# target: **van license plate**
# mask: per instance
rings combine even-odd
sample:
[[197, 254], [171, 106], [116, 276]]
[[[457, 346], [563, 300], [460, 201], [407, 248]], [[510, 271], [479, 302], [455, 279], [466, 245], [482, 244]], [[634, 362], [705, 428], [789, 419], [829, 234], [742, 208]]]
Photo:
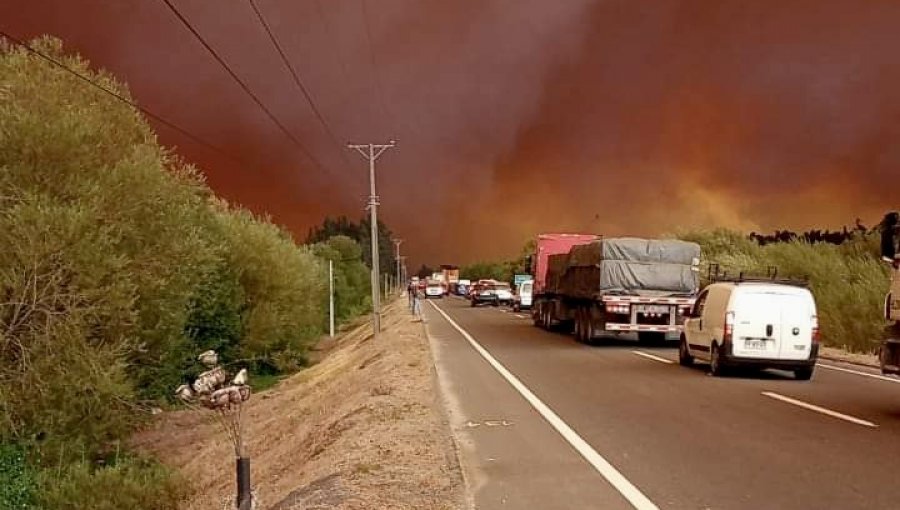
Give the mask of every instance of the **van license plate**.
[[765, 340], [757, 339], [746, 339], [744, 345], [746, 350], [766, 350], [766, 344]]

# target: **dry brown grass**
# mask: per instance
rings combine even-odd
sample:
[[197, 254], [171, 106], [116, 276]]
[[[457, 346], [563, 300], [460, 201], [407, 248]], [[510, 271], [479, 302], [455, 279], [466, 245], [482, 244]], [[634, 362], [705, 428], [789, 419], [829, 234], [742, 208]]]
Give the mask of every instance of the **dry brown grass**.
[[[324, 508], [349, 509], [463, 509], [463, 481], [447, 423], [438, 396], [429, 346], [421, 323], [413, 323], [401, 302], [388, 306], [383, 323], [384, 332], [376, 343], [365, 323], [349, 330], [327, 346], [328, 352], [319, 364], [252, 398], [247, 412], [247, 437], [252, 463], [253, 483], [263, 507], [281, 510]], [[220, 508], [234, 491], [234, 461], [224, 436], [199, 413], [184, 411], [164, 415], [152, 428], [137, 435], [134, 443], [177, 468], [193, 482], [196, 492], [186, 509]]]

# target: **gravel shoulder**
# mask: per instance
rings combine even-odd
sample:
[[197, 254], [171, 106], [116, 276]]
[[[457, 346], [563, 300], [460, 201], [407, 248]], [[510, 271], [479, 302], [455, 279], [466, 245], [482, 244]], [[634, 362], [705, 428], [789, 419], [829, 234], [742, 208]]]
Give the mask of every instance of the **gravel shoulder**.
[[[253, 396], [246, 411], [246, 428], [252, 467], [252, 479], [259, 508], [276, 510], [345, 509], [461, 509], [466, 507], [465, 486], [446, 413], [438, 389], [433, 360], [422, 322], [414, 322], [405, 308], [405, 300], [386, 306], [379, 340], [373, 340], [368, 322], [357, 325], [326, 345], [327, 350], [320, 362], [265, 392]], [[151, 427], [135, 436], [134, 444], [179, 470], [196, 490], [185, 509], [226, 508], [234, 492], [234, 459], [225, 436], [205, 412], [181, 411], [163, 414]]]

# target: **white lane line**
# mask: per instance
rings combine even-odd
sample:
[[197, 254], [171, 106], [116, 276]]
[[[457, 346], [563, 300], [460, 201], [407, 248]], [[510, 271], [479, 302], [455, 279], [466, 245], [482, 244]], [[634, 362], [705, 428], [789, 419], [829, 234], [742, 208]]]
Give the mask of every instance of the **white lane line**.
[[860, 425], [875, 428], [879, 426], [874, 423], [864, 420], [819, 406], [811, 404], [772, 392], [764, 391], [762, 395], [787, 403], [836, 418]]
[[658, 510], [658, 507], [597, 452], [566, 423], [514, 375], [508, 370], [485, 349], [467, 332], [462, 328], [446, 313], [434, 303], [430, 302], [437, 312], [441, 314], [498, 373], [571, 445], [602, 476], [637, 510]]
[[632, 353], [643, 357], [649, 359], [668, 364], [673, 364], [674, 361], [648, 353], [642, 351], [636, 350], [631, 350]]
[[862, 376], [893, 383], [900, 384], [900, 379], [874, 374], [864, 372], [821, 363], [816, 363], [816, 366], [823, 368]]
[[516, 317], [523, 319], [529, 319], [530, 317], [526, 315], [520, 314], [516, 314]]

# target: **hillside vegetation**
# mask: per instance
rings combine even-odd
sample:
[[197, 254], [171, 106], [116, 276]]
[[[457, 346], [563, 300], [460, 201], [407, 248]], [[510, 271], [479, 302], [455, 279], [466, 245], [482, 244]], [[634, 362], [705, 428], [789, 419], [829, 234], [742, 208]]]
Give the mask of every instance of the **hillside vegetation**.
[[762, 245], [740, 233], [727, 230], [704, 231], [684, 232], [677, 237], [701, 244], [703, 252], [703, 278], [707, 278], [709, 263], [717, 263], [722, 271], [736, 276], [741, 272], [751, 275], [766, 275], [770, 267], [777, 268], [779, 277], [807, 278], [817, 303], [822, 340], [825, 345], [841, 348], [853, 352], [873, 352], [883, 337], [885, 323], [883, 316], [884, 298], [889, 288], [889, 269], [879, 258], [878, 236], [873, 233], [856, 235], [841, 244], [821, 243], [810, 243], [804, 240], [791, 240]]
[[[0, 490], [0, 508], [173, 508], [181, 495], [174, 480], [157, 463], [124, 452], [118, 445], [148, 416], [150, 407], [164, 404], [174, 387], [195, 374], [195, 354], [206, 349], [218, 349], [225, 364], [247, 366], [257, 374], [278, 374], [303, 366], [308, 349], [327, 325], [327, 259], [336, 260], [338, 317], [349, 318], [367, 306], [368, 276], [358, 244], [345, 237], [329, 238], [314, 246], [298, 246], [287, 232], [265, 219], [216, 199], [198, 171], [158, 144], [152, 129], [136, 110], [19, 47], [0, 45], [0, 246], [0, 470], [15, 482]], [[46, 37], [31, 44], [102, 86], [128, 98], [128, 90], [106, 73], [92, 71], [84, 59], [64, 54], [60, 42]]]
[[[817, 302], [822, 340], [825, 345], [859, 353], [871, 353], [877, 348], [884, 335], [883, 307], [889, 284], [889, 269], [879, 258], [879, 237], [876, 232], [863, 229], [833, 233], [814, 231], [798, 235], [785, 231], [776, 236], [749, 235], [725, 229], [680, 232], [673, 236], [700, 244], [702, 249], [701, 283], [707, 285], [710, 264], [718, 264], [721, 272], [736, 276], [742, 272], [748, 275], [767, 275], [771, 268], [777, 268], [778, 277], [807, 279]], [[510, 282], [516, 272], [529, 272], [527, 260], [535, 244], [531, 241], [523, 247], [519, 256], [508, 260], [479, 262], [461, 267], [461, 277], [470, 279], [489, 278]]]

